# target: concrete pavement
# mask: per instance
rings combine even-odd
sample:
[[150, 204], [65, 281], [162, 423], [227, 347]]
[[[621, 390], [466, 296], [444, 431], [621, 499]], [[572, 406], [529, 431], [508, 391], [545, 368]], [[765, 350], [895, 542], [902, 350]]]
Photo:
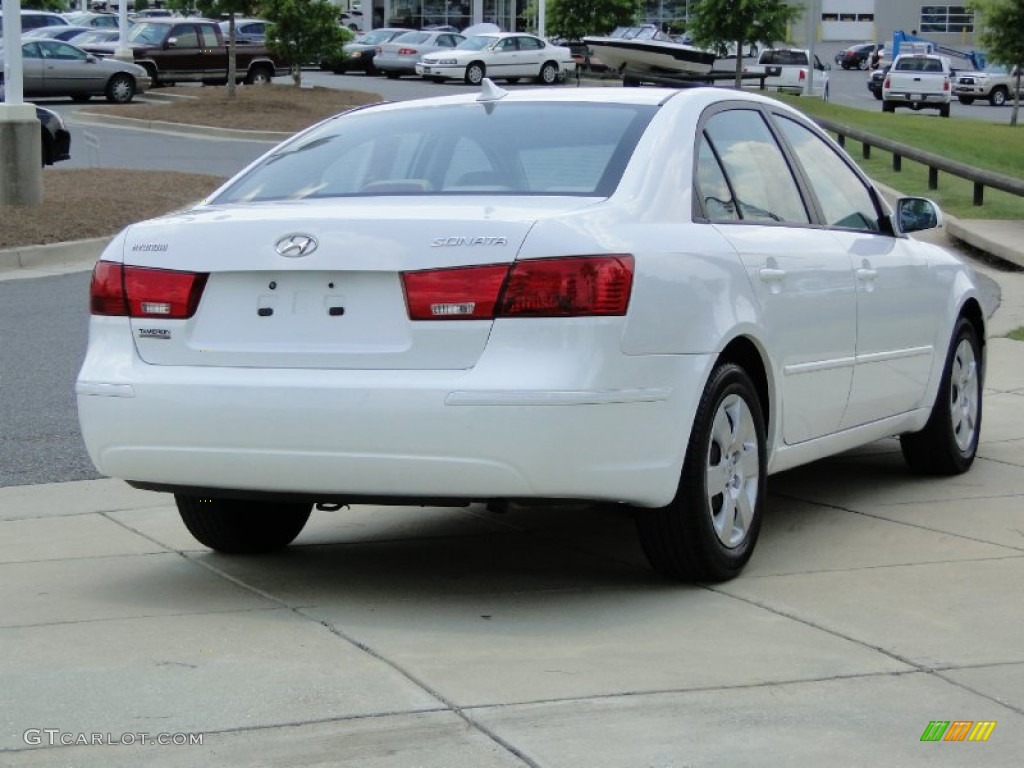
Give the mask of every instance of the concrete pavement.
[[[0, 724], [0, 764], [7, 766], [421, 766], [818, 766], [826, 759], [842, 765], [1018, 766], [1024, 737], [1024, 344], [993, 338], [980, 455], [971, 473], [941, 480], [908, 475], [894, 439], [770, 478], [770, 502], [758, 551], [741, 578], [718, 586], [678, 586], [658, 581], [647, 569], [626, 515], [575, 507], [543, 511], [358, 507], [335, 513], [316, 513], [294, 546], [280, 555], [237, 559], [204, 551], [185, 532], [169, 498], [108, 480], [0, 488]], [[932, 720], [997, 722], [987, 743], [922, 743], [919, 738]], [[202, 738], [202, 745], [142, 746], [142, 735]], [[1016, 306], [1024, 292], [1024, 276], [1007, 291]]]

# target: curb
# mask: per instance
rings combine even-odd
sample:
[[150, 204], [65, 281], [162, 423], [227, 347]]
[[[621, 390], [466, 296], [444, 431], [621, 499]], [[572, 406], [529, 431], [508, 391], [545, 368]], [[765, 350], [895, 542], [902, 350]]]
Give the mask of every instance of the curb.
[[988, 235], [984, 235], [963, 224], [963, 220], [947, 217], [945, 223], [948, 233], [953, 237], [969, 245], [990, 255], [1020, 267], [1024, 267], [1024, 255], [1019, 246], [1011, 243], [1021, 243], [1021, 235], [1024, 231], [1024, 222], [1016, 226], [1010, 222], [988, 220], [984, 222]]
[[91, 268], [113, 236], [107, 237], [57, 243], [53, 244], [24, 246], [8, 249], [0, 249], [0, 277], [5, 273], [21, 270], [48, 273], [73, 271]]
[[111, 115], [105, 115], [79, 111], [75, 112], [68, 121], [76, 125], [105, 125], [166, 133], [170, 133], [207, 138], [220, 138], [277, 143], [291, 137], [295, 133], [231, 129], [154, 120], [147, 120]]

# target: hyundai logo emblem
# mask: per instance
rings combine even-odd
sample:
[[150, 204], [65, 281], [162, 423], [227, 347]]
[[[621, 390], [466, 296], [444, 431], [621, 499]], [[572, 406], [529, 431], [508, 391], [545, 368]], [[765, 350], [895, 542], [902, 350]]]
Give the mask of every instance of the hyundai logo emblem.
[[313, 253], [318, 247], [318, 242], [313, 236], [302, 234], [292, 234], [284, 237], [277, 241], [275, 245], [276, 252], [283, 257], [291, 258], [295, 258], [307, 256]]

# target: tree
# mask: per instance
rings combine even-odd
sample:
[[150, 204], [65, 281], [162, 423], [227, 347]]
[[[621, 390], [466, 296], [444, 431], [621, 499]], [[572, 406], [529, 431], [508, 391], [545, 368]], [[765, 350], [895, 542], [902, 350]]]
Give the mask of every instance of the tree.
[[337, 56], [347, 38], [345, 29], [338, 23], [338, 9], [327, 0], [267, 0], [260, 5], [264, 15], [272, 24], [267, 33], [267, 44], [270, 49], [292, 63], [292, 77], [297, 86], [301, 85], [301, 64]]
[[66, 10], [64, 0], [23, 0], [21, 7], [26, 10], [37, 10], [57, 12], [62, 12]]
[[[1024, 0], [972, 0], [968, 6], [980, 16], [981, 30], [978, 39], [985, 48], [988, 59], [995, 63], [1002, 64], [1016, 74], [1012, 109], [1010, 119], [1010, 126], [1017, 127], [1020, 104], [1020, 94], [1024, 69], [1024, 21]], [[979, 29], [976, 21], [975, 29]]]
[[732, 43], [737, 47], [735, 87], [742, 87], [742, 52], [747, 44], [756, 43], [763, 47], [770, 47], [775, 41], [787, 38], [788, 27], [801, 13], [802, 8], [788, 4], [785, 0], [696, 0], [689, 5], [689, 20], [687, 31], [692, 36], [695, 45], [715, 51], [722, 55]]
[[[548, 0], [546, 8], [545, 34], [571, 41], [577, 41], [590, 34], [606, 34], [618, 26], [634, 24], [639, 16], [642, 6], [641, 0]], [[534, 0], [524, 13], [528, 18], [536, 18], [536, 3]]]
[[256, 0], [195, 0], [195, 5], [202, 15], [208, 18], [217, 18], [226, 15], [229, 21], [228, 42], [227, 99], [235, 98], [237, 83], [236, 44], [235, 21], [236, 13], [243, 16], [251, 15], [255, 12]]

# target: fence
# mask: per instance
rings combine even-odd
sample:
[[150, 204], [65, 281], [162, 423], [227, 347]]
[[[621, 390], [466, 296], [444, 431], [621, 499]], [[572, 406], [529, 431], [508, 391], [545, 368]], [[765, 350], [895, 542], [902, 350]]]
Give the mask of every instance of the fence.
[[975, 206], [983, 206], [985, 186], [1019, 196], [1024, 197], [1024, 180], [995, 172], [977, 168], [931, 153], [855, 129], [827, 119], [815, 118], [818, 125], [836, 136], [837, 143], [845, 147], [847, 137], [862, 144], [862, 157], [869, 160], [872, 146], [892, 154], [892, 167], [895, 172], [902, 171], [902, 159], [905, 157], [928, 167], [928, 187], [932, 190], [938, 189], [939, 172], [947, 173], [973, 182], [973, 202]]

